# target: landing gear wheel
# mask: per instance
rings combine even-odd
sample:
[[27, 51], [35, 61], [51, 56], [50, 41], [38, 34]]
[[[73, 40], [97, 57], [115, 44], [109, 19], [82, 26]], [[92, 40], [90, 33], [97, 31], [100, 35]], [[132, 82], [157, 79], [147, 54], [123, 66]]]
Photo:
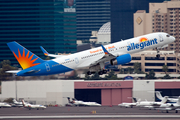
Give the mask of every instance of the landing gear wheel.
[[95, 74], [97, 72], [91, 72], [91, 74]]
[[107, 73], [107, 70], [104, 70], [102, 71], [104, 75], [105, 74]]
[[98, 74], [101, 75], [103, 74], [103, 71], [99, 71]]
[[89, 71], [88, 70], [87, 75], [91, 75], [91, 72]]
[[160, 52], [158, 48], [156, 48], [157, 52], [157, 53], [156, 57], [159, 58], [160, 56], [159, 52], [160, 54]]
[[156, 57], [159, 58], [160, 56], [160, 54], [157, 54]]

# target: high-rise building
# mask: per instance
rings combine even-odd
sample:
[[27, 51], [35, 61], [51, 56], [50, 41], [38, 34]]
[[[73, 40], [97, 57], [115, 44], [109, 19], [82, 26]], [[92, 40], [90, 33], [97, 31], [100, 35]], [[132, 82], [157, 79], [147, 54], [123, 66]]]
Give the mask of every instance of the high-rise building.
[[149, 9], [149, 2], [162, 2], [165, 0], [111, 0], [111, 42], [113, 43], [121, 40], [122, 39], [128, 39], [133, 37], [133, 14], [138, 10], [146, 10], [148, 13]]
[[180, 52], [180, 33], [179, 35], [180, 27], [180, 1], [178, 0], [173, 0], [171, 1], [165, 1], [162, 3], [150, 3], [149, 6], [149, 13], [146, 13], [146, 12], [142, 10], [138, 10], [134, 15], [134, 35], [135, 37], [141, 35], [154, 32], [166, 32], [175, 37], [176, 38], [175, 42], [171, 43], [168, 47], [164, 48], [164, 50], [173, 50], [178, 53]]
[[106, 23], [110, 21], [110, 16], [111, 12], [110, 7], [111, 3], [110, 5], [111, 0], [76, 0], [76, 7], [77, 31], [77, 40], [81, 40], [83, 41], [88, 40], [88, 42], [92, 31], [98, 31], [101, 26]]
[[41, 57], [44, 57], [41, 50], [39, 46], [43, 46], [49, 53], [71, 53], [76, 52], [76, 23], [75, 0], [70, 0], [68, 3], [68, 0], [24, 0], [26, 1], [20, 0], [4, 0], [6, 1], [1, 1], [0, 10], [0, 61], [5, 59], [9, 59], [12, 63], [12, 65], [17, 64], [17, 62], [8, 47], [6, 43], [13, 41], [16, 41], [34, 53]]

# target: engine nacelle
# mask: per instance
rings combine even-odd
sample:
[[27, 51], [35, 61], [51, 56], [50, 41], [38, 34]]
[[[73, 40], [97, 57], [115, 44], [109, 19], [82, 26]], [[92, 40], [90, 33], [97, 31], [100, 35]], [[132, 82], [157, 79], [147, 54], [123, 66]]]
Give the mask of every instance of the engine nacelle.
[[119, 56], [115, 59], [113, 59], [110, 61], [111, 65], [121, 65], [127, 63], [129, 63], [131, 60], [131, 55], [129, 54], [126, 54]]

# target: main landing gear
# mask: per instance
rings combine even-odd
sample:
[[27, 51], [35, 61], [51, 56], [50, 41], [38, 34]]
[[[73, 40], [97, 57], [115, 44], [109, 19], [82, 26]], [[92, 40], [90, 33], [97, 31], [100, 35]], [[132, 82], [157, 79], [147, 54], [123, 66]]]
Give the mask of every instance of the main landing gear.
[[101, 70], [103, 71], [99, 71], [98, 74], [101, 75], [108, 73], [107, 72], [107, 70]]
[[[103, 71], [99, 71], [98, 74], [101, 75], [108, 73], [107, 72], [107, 70], [101, 70]], [[89, 71], [88, 70], [87, 75], [95, 74], [95, 72], [91, 72]]]

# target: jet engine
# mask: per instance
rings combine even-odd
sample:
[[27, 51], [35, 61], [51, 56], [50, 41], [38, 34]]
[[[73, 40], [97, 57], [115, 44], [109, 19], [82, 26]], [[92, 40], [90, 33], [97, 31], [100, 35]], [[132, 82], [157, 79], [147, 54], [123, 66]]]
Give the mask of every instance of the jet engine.
[[110, 61], [111, 65], [121, 65], [127, 63], [129, 63], [131, 60], [131, 55], [129, 54], [125, 54], [123, 55], [116, 57], [118, 58], [113, 59]]

